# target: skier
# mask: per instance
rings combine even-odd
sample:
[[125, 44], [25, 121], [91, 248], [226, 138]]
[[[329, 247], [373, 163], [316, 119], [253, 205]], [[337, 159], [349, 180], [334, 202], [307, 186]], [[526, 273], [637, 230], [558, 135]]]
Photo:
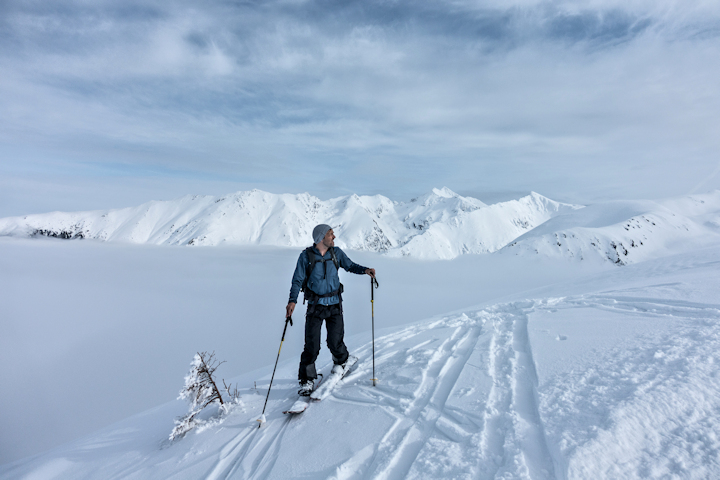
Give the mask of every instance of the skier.
[[339, 280], [338, 267], [355, 274], [367, 274], [375, 279], [375, 269], [361, 266], [351, 261], [341, 249], [334, 246], [335, 235], [331, 227], [325, 224], [315, 226], [312, 233], [314, 245], [306, 249], [300, 254], [292, 280], [289, 299], [286, 309], [286, 319], [294, 312], [299, 292], [303, 290], [308, 303], [305, 326], [305, 345], [300, 361], [298, 377], [300, 384], [299, 395], [308, 396], [312, 393], [317, 375], [315, 363], [320, 350], [320, 341], [322, 322], [326, 321], [327, 345], [331, 352], [334, 364], [344, 370], [350, 356], [344, 342], [344, 328], [342, 302], [343, 287]]

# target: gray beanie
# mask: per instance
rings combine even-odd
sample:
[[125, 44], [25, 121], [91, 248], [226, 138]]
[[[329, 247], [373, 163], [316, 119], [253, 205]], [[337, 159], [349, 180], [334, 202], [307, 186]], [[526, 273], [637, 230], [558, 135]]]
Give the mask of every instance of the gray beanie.
[[315, 245], [321, 242], [328, 231], [333, 228], [326, 224], [318, 224], [313, 230], [312, 235]]

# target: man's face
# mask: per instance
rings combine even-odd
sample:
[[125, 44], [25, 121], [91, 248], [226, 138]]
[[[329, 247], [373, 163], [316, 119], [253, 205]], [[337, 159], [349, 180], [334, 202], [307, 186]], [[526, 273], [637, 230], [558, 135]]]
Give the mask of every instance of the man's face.
[[332, 229], [330, 229], [326, 234], [322, 241], [323, 245], [327, 248], [334, 247], [334, 239], [336, 238]]

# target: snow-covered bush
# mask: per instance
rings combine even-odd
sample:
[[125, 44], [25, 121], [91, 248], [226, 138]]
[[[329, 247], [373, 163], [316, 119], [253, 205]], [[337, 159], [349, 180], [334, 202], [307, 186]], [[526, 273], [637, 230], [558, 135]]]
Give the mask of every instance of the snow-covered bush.
[[184, 435], [195, 427], [206, 423], [196, 417], [204, 408], [214, 403], [218, 404], [221, 415], [229, 412], [230, 404], [240, 404], [240, 397], [236, 388], [232, 390], [222, 381], [230, 403], [224, 401], [213, 376], [214, 372], [223, 362], [216, 361], [214, 353], [201, 352], [195, 355], [191, 364], [191, 368], [185, 379], [185, 384], [179, 395], [178, 399], [188, 400], [190, 404], [189, 412], [175, 421], [176, 425], [170, 435], [171, 441]]

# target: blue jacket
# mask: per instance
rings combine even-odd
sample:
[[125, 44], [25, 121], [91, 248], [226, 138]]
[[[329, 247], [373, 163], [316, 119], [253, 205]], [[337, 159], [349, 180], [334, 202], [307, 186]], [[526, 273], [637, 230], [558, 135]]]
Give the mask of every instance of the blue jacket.
[[[329, 249], [322, 258], [328, 260], [324, 262], [317, 261], [312, 272], [310, 272], [307, 287], [318, 295], [326, 294], [338, 290], [340, 286], [340, 282], [338, 272], [332, 259]], [[298, 259], [295, 271], [293, 277], [290, 291], [289, 302], [297, 303], [298, 296], [306, 275], [306, 271], [309, 264], [308, 253], [304, 249]], [[360, 274], [364, 274], [367, 267], [362, 266], [352, 262], [340, 248], [334, 247], [335, 254], [340, 267], [351, 273]], [[317, 303], [324, 305], [332, 305], [340, 303], [340, 298], [336, 295], [331, 297], [320, 298]], [[319, 260], [321, 256], [317, 248], [313, 246], [313, 252]]]

